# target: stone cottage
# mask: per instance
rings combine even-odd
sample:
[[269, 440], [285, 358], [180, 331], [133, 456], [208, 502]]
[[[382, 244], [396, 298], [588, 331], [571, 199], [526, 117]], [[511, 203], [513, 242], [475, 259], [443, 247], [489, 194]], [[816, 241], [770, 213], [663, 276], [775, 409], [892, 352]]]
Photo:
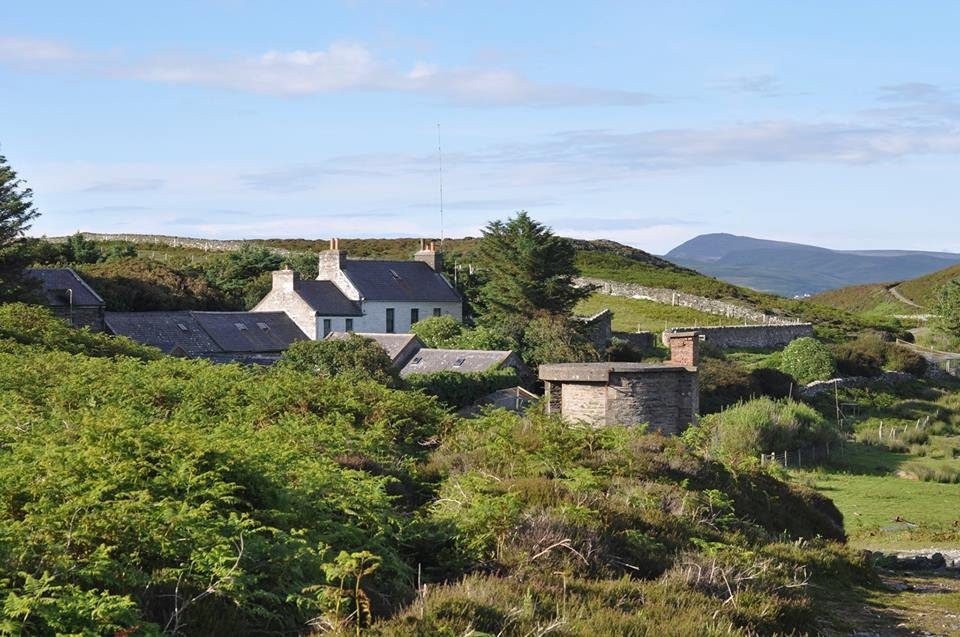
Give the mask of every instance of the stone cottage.
[[376, 333], [408, 333], [411, 325], [424, 317], [449, 315], [462, 322], [462, 299], [442, 273], [443, 265], [442, 253], [424, 242], [412, 261], [349, 259], [346, 251], [339, 248], [339, 239], [332, 239], [329, 248], [319, 254], [319, 277], [314, 281], [302, 281], [298, 274], [290, 270], [274, 271], [272, 289], [252, 311], [285, 311], [312, 340], [322, 339], [334, 331]]
[[544, 382], [548, 413], [560, 413], [565, 420], [572, 422], [585, 422], [592, 425], [631, 425], [648, 424], [651, 429], [667, 434], [679, 434], [696, 420], [699, 407], [698, 366], [699, 360], [699, 335], [695, 332], [673, 333], [670, 341], [671, 361], [659, 364], [606, 362], [602, 363], [570, 363], [543, 365], [539, 367], [539, 376]]

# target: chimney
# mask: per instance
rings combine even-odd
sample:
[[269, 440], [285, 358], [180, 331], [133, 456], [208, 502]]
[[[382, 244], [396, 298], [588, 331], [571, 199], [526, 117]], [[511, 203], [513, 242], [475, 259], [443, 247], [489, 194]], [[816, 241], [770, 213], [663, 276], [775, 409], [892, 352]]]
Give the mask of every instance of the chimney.
[[299, 273], [289, 268], [288, 265], [282, 270], [272, 272], [272, 284], [273, 290], [288, 292], [294, 291], [300, 280]]
[[414, 256], [415, 261], [426, 263], [429, 267], [438, 272], [443, 272], [443, 256], [441, 252], [436, 251], [434, 242], [430, 241], [429, 246], [424, 239], [420, 239], [420, 250]]
[[330, 240], [329, 250], [320, 252], [319, 257], [319, 269], [317, 280], [335, 280], [339, 271], [343, 269], [347, 256], [346, 251], [340, 249], [339, 239], [335, 238]]
[[699, 351], [700, 335], [696, 332], [677, 332], [669, 334], [669, 346], [671, 355], [670, 362], [677, 365], [692, 366], [697, 366], [699, 363]]

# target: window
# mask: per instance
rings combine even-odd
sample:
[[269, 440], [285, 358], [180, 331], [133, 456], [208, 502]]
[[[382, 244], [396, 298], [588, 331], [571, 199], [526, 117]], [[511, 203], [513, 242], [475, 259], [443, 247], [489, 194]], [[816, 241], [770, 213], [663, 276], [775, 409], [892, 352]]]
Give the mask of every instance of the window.
[[442, 313], [441, 308], [437, 307], [433, 308], [433, 316], [436, 317], [440, 317]]
[[410, 311], [410, 322], [411, 326], [419, 321], [419, 308], [412, 308]]
[[242, 323], [236, 323], [234, 324], [237, 329], [241, 331], [245, 331], [247, 330], [247, 326]]
[[330, 334], [332, 330], [331, 319], [323, 319], [323, 336], [325, 337]]
[[345, 331], [350, 332], [354, 331], [353, 330], [353, 320], [352, 318], [348, 318], [346, 319], [345, 320]]
[[270, 330], [269, 325], [263, 322], [257, 322], [257, 324], [258, 328], [265, 332]]
[[386, 308], [386, 322], [385, 333], [395, 333], [395, 308]]
[[182, 331], [184, 332], [188, 332], [188, 329], [186, 325], [182, 323], [177, 323], [177, 327]]
[[454, 363], [454, 367], [461, 367], [465, 362], [465, 358], [458, 358]]
[[419, 365], [422, 361], [422, 357], [418, 356], [413, 359], [411, 364], [415, 365]]

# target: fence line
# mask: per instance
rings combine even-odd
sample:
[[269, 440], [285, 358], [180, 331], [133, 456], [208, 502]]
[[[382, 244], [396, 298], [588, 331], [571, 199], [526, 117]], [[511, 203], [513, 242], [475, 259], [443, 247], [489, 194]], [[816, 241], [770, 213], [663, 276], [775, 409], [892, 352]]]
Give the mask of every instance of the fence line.
[[786, 450], [769, 453], [760, 453], [760, 459], [761, 467], [770, 464], [778, 464], [786, 468], [793, 467], [800, 468], [813, 465], [820, 461], [827, 459], [837, 452], [842, 456], [845, 452], [846, 439], [842, 438], [833, 443], [828, 442], [823, 445], [817, 445], [791, 450]]

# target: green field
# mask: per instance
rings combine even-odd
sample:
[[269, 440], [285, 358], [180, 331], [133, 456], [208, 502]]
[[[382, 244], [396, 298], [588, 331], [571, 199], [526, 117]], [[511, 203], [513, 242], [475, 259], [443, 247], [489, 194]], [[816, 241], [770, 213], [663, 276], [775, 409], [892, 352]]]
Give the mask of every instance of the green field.
[[582, 302], [574, 309], [577, 315], [590, 316], [608, 307], [613, 313], [613, 330], [627, 332], [644, 331], [661, 332], [667, 327], [701, 326], [731, 324], [731, 318], [706, 313], [690, 308], [662, 304], [651, 301], [595, 294]]

